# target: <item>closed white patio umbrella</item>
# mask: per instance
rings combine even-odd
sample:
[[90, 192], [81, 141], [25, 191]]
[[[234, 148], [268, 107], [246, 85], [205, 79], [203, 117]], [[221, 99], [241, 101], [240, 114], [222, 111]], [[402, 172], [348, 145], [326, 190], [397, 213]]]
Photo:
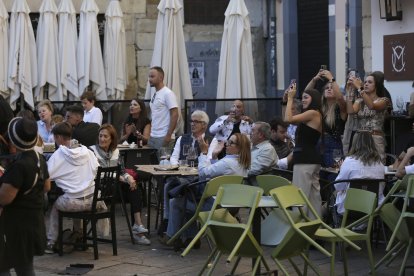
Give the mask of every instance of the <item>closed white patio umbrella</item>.
[[[184, 99], [193, 99], [193, 98], [189, 74], [188, 62], [183, 31], [183, 25], [181, 13], [182, 6], [179, 0], [161, 0], [158, 6], [159, 11], [158, 15], [155, 38], [153, 57], [152, 56], [151, 66], [161, 66], [165, 72], [164, 83], [168, 87], [176, 94], [178, 103], [182, 107], [184, 107]], [[151, 89], [148, 83], [145, 99], [150, 99], [155, 90], [154, 88]]]
[[8, 77], [8, 86], [10, 89], [10, 103], [13, 109], [15, 108], [16, 102], [22, 93], [27, 104], [34, 109], [33, 90], [32, 90], [37, 84], [37, 66], [36, 45], [32, 25], [29, 16], [30, 10], [25, 0], [16, 0], [13, 4], [11, 12], [10, 27], [9, 50]]
[[127, 78], [126, 49], [125, 29], [123, 19], [123, 15], [120, 4], [118, 0], [111, 0], [106, 12], [105, 32], [104, 43], [104, 64], [107, 95], [109, 99], [124, 99], [124, 92], [128, 81]]
[[0, 94], [5, 98], [9, 97], [8, 85], [7, 87], [8, 59], [8, 17], [9, 17], [6, 9], [2, 0], [0, 0], [0, 45], [2, 45], [0, 52]]
[[[257, 98], [253, 62], [250, 23], [246, 6], [244, 0], [230, 0], [229, 4], [226, 10], [220, 56], [218, 77], [217, 98], [221, 99], [230, 98], [242, 99], [245, 98]], [[250, 110], [249, 116], [253, 116], [255, 111]], [[222, 114], [223, 110], [216, 110]]]
[[[35, 90], [35, 96], [37, 100], [41, 100], [47, 98], [53, 101], [60, 101], [64, 99], [60, 87], [59, 63], [58, 44], [58, 27], [56, 15], [58, 10], [55, 4], [54, 0], [43, 0], [40, 10], [40, 16], [37, 31], [36, 39], [38, 63], [38, 85]], [[44, 93], [44, 88], [47, 83], [49, 84], [47, 96]]]
[[59, 61], [60, 67], [59, 71], [60, 77], [60, 82], [63, 97], [72, 100], [79, 99], [78, 80], [76, 53], [77, 49], [77, 31], [76, 14], [75, 9], [71, 0], [61, 0], [58, 10], [59, 18], [58, 45], [59, 51]]
[[92, 81], [92, 90], [96, 90], [96, 96], [98, 100], [107, 100], [105, 85], [105, 78], [101, 47], [99, 37], [99, 33], [97, 21], [97, 15], [99, 10], [94, 0], [83, 0], [80, 11], [80, 20], [79, 37], [77, 47], [77, 63], [79, 83], [79, 94], [82, 94]]

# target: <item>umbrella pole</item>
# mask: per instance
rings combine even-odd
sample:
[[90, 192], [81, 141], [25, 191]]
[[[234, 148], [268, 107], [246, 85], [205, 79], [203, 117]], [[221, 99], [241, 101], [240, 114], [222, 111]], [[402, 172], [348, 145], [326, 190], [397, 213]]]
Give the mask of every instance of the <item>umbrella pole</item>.
[[24, 101], [25, 103], [24, 99], [24, 95], [22, 93], [20, 96], [20, 111], [24, 110]]

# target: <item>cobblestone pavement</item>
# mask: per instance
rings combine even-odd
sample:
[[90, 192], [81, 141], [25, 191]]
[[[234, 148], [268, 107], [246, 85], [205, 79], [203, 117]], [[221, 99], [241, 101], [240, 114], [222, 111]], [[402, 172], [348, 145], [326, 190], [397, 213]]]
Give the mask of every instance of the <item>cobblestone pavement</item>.
[[[40, 256], [35, 258], [35, 268], [37, 275], [56, 275], [71, 264], [94, 264], [94, 268], [85, 275], [182, 275], [196, 275], [210, 252], [207, 242], [204, 239], [200, 249], [191, 251], [185, 258], [180, 257], [179, 252], [175, 252], [170, 248], [159, 243], [157, 237], [156, 232], [152, 229], [151, 246], [133, 245], [130, 241], [128, 231], [127, 231], [125, 219], [118, 209], [117, 220], [117, 230], [118, 252], [117, 256], [112, 256], [112, 245], [99, 243], [99, 260], [93, 260], [93, 251], [91, 247], [86, 251], [75, 251], [69, 254], [64, 254], [61, 258], [56, 254]], [[348, 250], [349, 262], [349, 275], [367, 275], [369, 271], [368, 260], [365, 254], [352, 250]], [[317, 251], [311, 249], [310, 254], [311, 259], [317, 264], [323, 275], [329, 275], [329, 259], [324, 256]], [[377, 275], [397, 275], [401, 264], [402, 256], [396, 260], [387, 268], [382, 267], [377, 271]], [[250, 275], [251, 267], [251, 259], [242, 259], [236, 272], [239, 275]], [[223, 256], [213, 275], [224, 275], [230, 272], [233, 263], [227, 265]], [[377, 260], [384, 255], [384, 245], [379, 243], [378, 247], [373, 247], [375, 258]], [[265, 248], [266, 258], [272, 269], [277, 269], [276, 264], [269, 258], [272, 248]], [[343, 265], [338, 256], [336, 264], [336, 275], [343, 275]], [[414, 253], [412, 253], [408, 261], [409, 265], [414, 266]], [[288, 262], [284, 261], [285, 266], [295, 275], [294, 270]], [[414, 269], [407, 270], [406, 275], [414, 275]], [[155, 215], [155, 210], [150, 213]], [[297, 261], [302, 263], [299, 258]]]

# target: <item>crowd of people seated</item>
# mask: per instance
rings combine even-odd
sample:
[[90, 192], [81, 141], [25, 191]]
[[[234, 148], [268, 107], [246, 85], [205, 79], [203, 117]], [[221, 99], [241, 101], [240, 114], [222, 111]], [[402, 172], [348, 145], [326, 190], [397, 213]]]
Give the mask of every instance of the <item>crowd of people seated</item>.
[[[136, 98], [131, 100], [128, 117], [124, 121], [119, 137], [114, 126], [102, 122], [102, 114], [95, 104], [94, 92], [88, 91], [81, 96], [83, 108], [79, 105], [67, 106], [63, 117], [56, 116], [52, 103], [46, 99], [37, 105], [38, 121], [24, 112], [14, 119], [10, 116], [1, 118], [1, 155], [16, 152], [19, 158], [6, 165], [2, 163], [6, 168], [0, 184], [0, 218], [6, 217], [8, 212], [20, 206], [4, 195], [4, 190], [12, 188], [18, 201], [27, 188], [22, 185], [22, 179], [14, 180], [16, 168], [20, 166], [20, 158], [38, 159], [43, 181], [38, 186], [47, 191], [51, 179], [63, 192], [53, 204], [50, 212], [47, 233], [46, 251], [52, 253], [57, 239], [57, 220], [58, 210], [75, 211], [90, 209], [94, 187], [94, 181], [98, 166], [105, 167], [121, 164], [120, 184], [124, 194], [130, 203], [134, 237], [138, 244], [147, 245], [151, 243], [146, 234], [148, 230], [141, 221], [142, 201], [142, 191], [139, 187], [139, 175], [124, 168], [117, 145], [124, 142], [153, 146], [158, 149], [162, 146], [169, 146], [172, 151], [170, 162], [173, 166], [186, 163], [189, 151], [196, 151], [197, 157], [193, 161], [199, 175], [182, 177], [166, 177], [164, 185], [164, 222], [159, 233], [165, 242], [179, 230], [195, 209], [197, 203], [188, 197], [171, 197], [169, 191], [178, 185], [206, 180], [223, 175], [241, 175], [255, 185], [255, 176], [272, 172], [276, 169], [289, 169], [293, 171], [292, 183], [302, 189], [317, 211], [321, 214], [320, 175], [321, 167], [332, 167], [337, 165], [333, 158], [333, 150], [340, 150], [345, 157], [337, 179], [361, 178], [384, 178], [383, 164], [385, 156], [384, 121], [392, 103], [383, 84], [384, 80], [382, 72], [373, 72], [363, 81], [353, 74], [349, 74], [343, 93], [330, 70], [320, 70], [301, 93], [301, 100], [297, 99], [296, 83], [292, 82], [285, 92], [283, 99], [283, 117], [269, 118], [268, 122], [254, 120], [246, 114], [242, 100], [234, 101], [228, 113], [219, 117], [209, 126], [210, 119], [204, 111], [196, 110], [191, 114], [191, 131], [176, 138], [174, 131], [178, 118], [177, 104], [171, 91], [163, 83], [164, 72], [158, 66], [150, 69], [150, 83], [156, 90], [151, 99], [152, 116], [165, 112], [166, 117], [149, 119], [144, 101]], [[414, 172], [411, 160], [414, 155], [414, 147], [408, 147], [405, 156], [400, 156], [397, 173], [398, 178]], [[39, 141], [56, 144], [56, 152], [46, 155], [47, 163], [40, 157], [42, 145]], [[195, 225], [187, 229], [181, 238], [183, 245], [196, 234]], [[346, 186], [338, 185], [338, 212], [341, 213], [341, 203], [346, 193]], [[194, 189], [195, 198], [200, 197], [205, 185], [205, 181]], [[208, 210], [213, 200], [207, 200], [203, 209]], [[74, 220], [74, 230], [80, 231], [80, 224]], [[23, 123], [28, 129], [13, 130]], [[29, 259], [22, 267], [31, 270]], [[5, 106], [1, 113], [10, 114]], [[7, 266], [0, 266], [0, 271], [7, 270]], [[22, 139], [13, 140], [16, 136], [23, 135]], [[24, 182], [34, 182], [28, 178]], [[31, 254], [39, 254], [36, 249]]]

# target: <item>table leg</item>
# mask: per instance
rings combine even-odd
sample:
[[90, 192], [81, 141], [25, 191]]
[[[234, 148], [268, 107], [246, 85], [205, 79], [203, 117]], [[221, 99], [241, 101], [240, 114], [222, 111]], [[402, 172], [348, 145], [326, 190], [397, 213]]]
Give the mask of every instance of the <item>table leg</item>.
[[[255, 213], [253, 219], [252, 227], [252, 231], [253, 235], [259, 244], [261, 243], [261, 215], [260, 208], [256, 208]], [[261, 273], [261, 267], [260, 264], [256, 272], [256, 275], [260, 275]], [[252, 261], [252, 268], [254, 267], [256, 260], [256, 258], [253, 258]]]
[[147, 223], [148, 235], [150, 236], [150, 220], [151, 214], [150, 216], [151, 210], [151, 199], [152, 181], [152, 177], [151, 177], [148, 182], [147, 193]]

